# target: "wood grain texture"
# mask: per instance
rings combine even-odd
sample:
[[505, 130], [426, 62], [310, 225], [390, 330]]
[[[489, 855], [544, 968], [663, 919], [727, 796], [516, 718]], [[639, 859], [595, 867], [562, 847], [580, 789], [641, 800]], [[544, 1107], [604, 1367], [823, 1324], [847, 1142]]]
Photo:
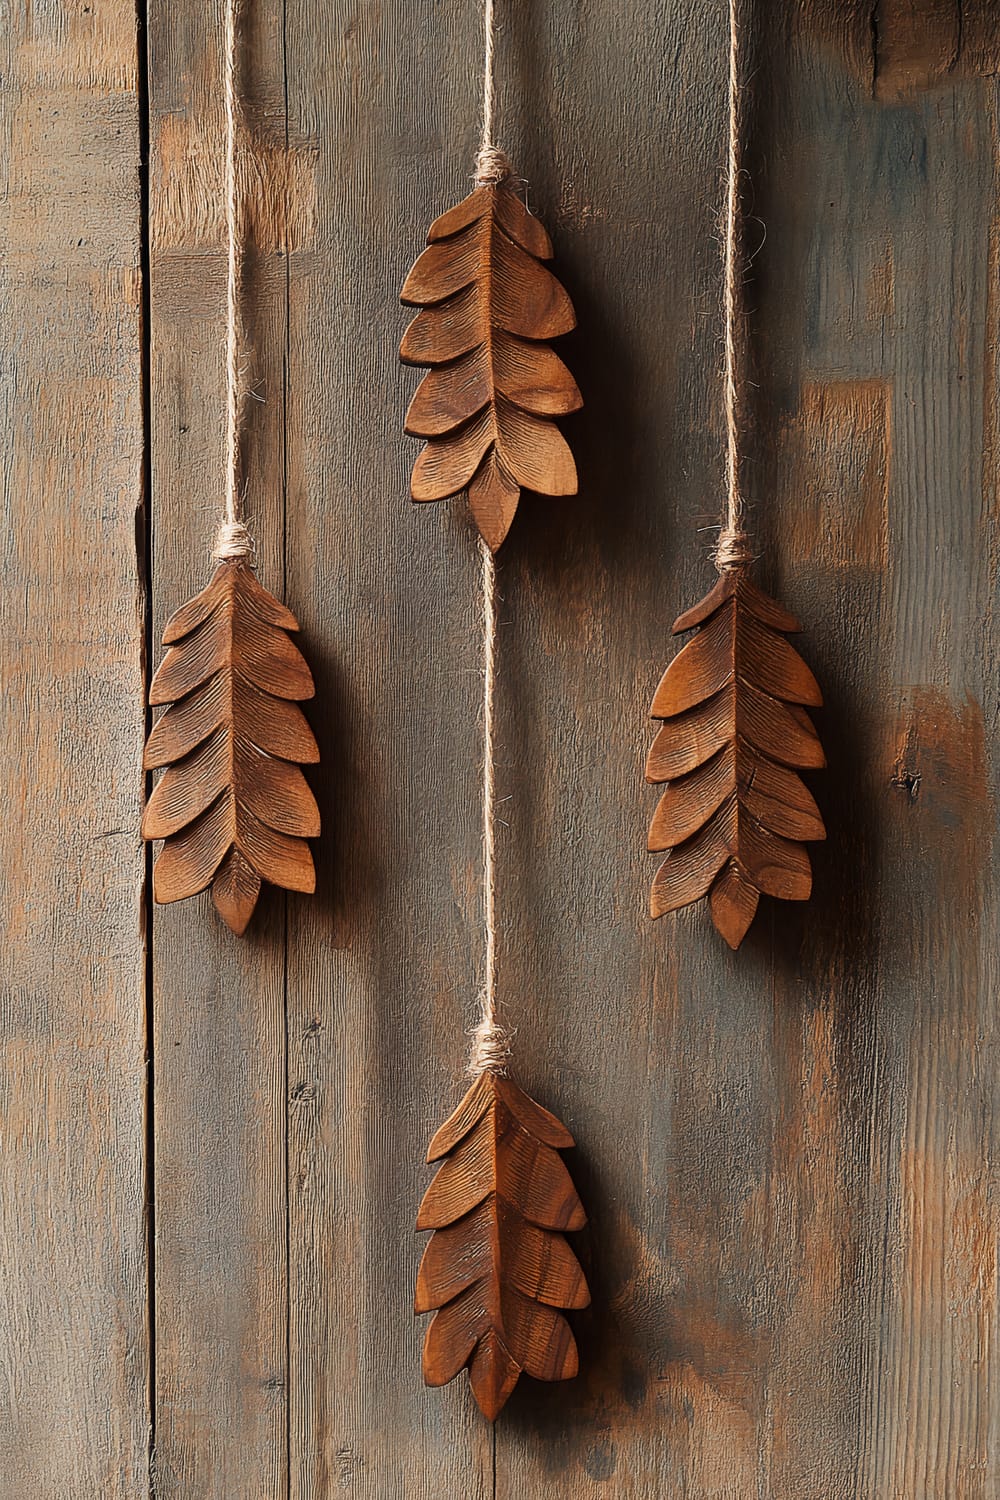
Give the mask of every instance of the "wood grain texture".
[[653, 881], [650, 910], [654, 919], [708, 896], [713, 923], [733, 950], [739, 947], [755, 915], [761, 893], [788, 900], [807, 900], [812, 888], [811, 865], [801, 842], [826, 837], [820, 811], [798, 772], [826, 764], [808, 708], [823, 702], [816, 678], [785, 636], [800, 629], [798, 621], [752, 584], [745, 567], [724, 572], [706, 598], [676, 619], [673, 633], [697, 632], [668, 666], [653, 697], [652, 716], [663, 721], [646, 759], [646, 780], [667, 785], [653, 816], [646, 847], [668, 852]]
[[[154, 1134], [156, 1374], [154, 1405], [156, 1500], [273, 1500], [288, 1489], [285, 975], [285, 894], [265, 886], [249, 931], [238, 945], [211, 913], [208, 895], [155, 909], [153, 929], [153, 1130]], [[224, 124], [221, 66], [223, 6], [149, 5], [151, 313], [150, 337], [154, 627], [158, 639], [172, 610], [203, 585], [218, 516], [224, 455], [226, 247], [223, 192]], [[292, 216], [269, 168], [286, 161], [281, 15], [272, 6], [244, 6], [247, 41], [242, 83], [255, 194], [253, 243], [246, 258], [247, 386], [263, 399], [251, 402], [241, 459], [260, 575], [303, 624], [302, 649], [313, 660], [312, 618], [284, 582], [284, 400], [287, 330], [285, 256]], [[308, 160], [295, 180], [308, 178]]]
[[[395, 291], [407, 271], [409, 226], [429, 222], [450, 186], [450, 162], [475, 150], [479, 15], [430, 3], [335, 9], [317, 31], [313, 7], [296, 0], [287, 15], [290, 142], [318, 139], [315, 239], [290, 258], [289, 494], [290, 590], [306, 629], [320, 611], [333, 648], [313, 665], [330, 722], [318, 725], [337, 859], [318, 858], [318, 899], [291, 913], [288, 982], [291, 1495], [525, 1500], [694, 1495], [711, 1500], [867, 1500], [988, 1496], [998, 1472], [995, 1398], [983, 1363], [991, 1346], [989, 1157], [998, 1122], [986, 1064], [996, 1034], [994, 906], [982, 847], [944, 910], [934, 889], [973, 808], [994, 857], [996, 768], [984, 766], [990, 801], [966, 769], [953, 795], [942, 751], [922, 748], [937, 711], [901, 701], [899, 683], [966, 683], [993, 723], [995, 651], [981, 622], [995, 586], [979, 501], [984, 443], [987, 260], [995, 147], [979, 116], [990, 86], [960, 81], [913, 113], [874, 100], [868, 18], [829, 4], [772, 8], [761, 45], [753, 193], [769, 231], [753, 288], [758, 438], [750, 471], [767, 571], [760, 582], [809, 625], [809, 660], [826, 692], [824, 812], [835, 836], [816, 848], [813, 900], [755, 923], [737, 959], [686, 912], [668, 943], [640, 910], [648, 875], [635, 782], [669, 622], [704, 577], [697, 528], [715, 520], [721, 475], [717, 210], [724, 158], [725, 16], [674, 3], [643, 16], [641, 52], [627, 7], [555, 5], [509, 14], [502, 38], [506, 141], [559, 248], [559, 270], [580, 317], [565, 354], [588, 400], [576, 438], [580, 497], [525, 507], [501, 553], [500, 781], [501, 981], [525, 1089], [558, 1105], [578, 1145], [572, 1171], [591, 1218], [578, 1243], [594, 1303], [573, 1318], [582, 1371], [574, 1382], [516, 1388], [491, 1439], [463, 1380], [431, 1393], [420, 1384], [420, 1325], [403, 1316], [419, 1260], [410, 1240], [420, 1143], [451, 1107], [464, 1059], [462, 995], [474, 994], [480, 960], [475, 538], [456, 507], [398, 509], [410, 457], [399, 435], [403, 406], [372, 391], [399, 392]], [[928, 1195], [961, 1211], [949, 1248], [942, 1249]], [[928, 236], [921, 162], [933, 163], [935, 221]], [[848, 462], [847, 424], [863, 438], [872, 463]], [[409, 705], [405, 764], [397, 754], [400, 704]], [[942, 851], [932, 872], [920, 850], [930, 837]], [[900, 1192], [904, 1131], [913, 1163]], [[946, 443], [935, 410], [958, 426]]]
[[[650, 929], [638, 779], [648, 710], [676, 610], [699, 596], [722, 477], [717, 216], [725, 146], [725, 6], [550, 3], [509, 9], [499, 39], [504, 139], [528, 180], [581, 324], [561, 347], [588, 400], [576, 435], [580, 495], [526, 506], [500, 556], [501, 991], [527, 1092], [559, 1103], [590, 1222], [574, 1241], [594, 1302], [573, 1316], [582, 1374], [551, 1386], [520, 1382], [492, 1431], [461, 1381], [429, 1393], [420, 1379], [421, 1321], [411, 1317], [422, 1146], [457, 1096], [480, 961], [476, 539], [460, 508], [402, 506], [410, 462], [396, 349], [413, 226], [430, 222], [477, 143], [480, 13], [459, 4], [290, 0], [250, 15], [249, 102], [259, 179], [252, 260], [255, 407], [245, 455], [263, 576], [300, 621], [323, 710], [312, 721], [323, 756], [316, 898], [301, 903], [266, 890], [244, 943], [172, 906], [156, 910], [152, 947], [156, 1494], [174, 1499], [597, 1500], [994, 1500], [1000, 1479], [996, 1354], [998, 957], [997, 822], [1000, 229], [995, 14], [966, 0], [961, 60], [881, 90], [872, 6], [807, 0], [758, 8], [748, 190], [767, 231], [751, 290], [756, 393], [748, 477], [764, 588], [809, 625], [809, 661], [824, 689], [826, 843], [813, 846], [813, 898], [761, 912], [736, 959], [692, 911]], [[0, 1497], [145, 1496], [139, 795], [140, 701], [133, 525], [139, 458], [132, 19], [101, 4], [20, 7], [5, 30], [2, 349], [8, 526], [2, 551], [6, 760], [14, 788], [0, 865], [11, 974], [3, 989], [5, 1164]], [[155, 625], [202, 582], [214, 517], [223, 435], [220, 7], [150, 0], [153, 512]]]
[[[429, 1393], [421, 1380], [422, 1325], [411, 1313], [420, 1246], [413, 1233], [426, 1141], [454, 1103], [465, 1060], [463, 997], [474, 995], [479, 977], [479, 657], [474, 643], [480, 600], [476, 535], [459, 507], [409, 505], [405, 499], [414, 446], [401, 434], [407, 397], [397, 355], [402, 320], [397, 295], [411, 261], [416, 227], [429, 223], [455, 183], [447, 162], [473, 160], [476, 104], [471, 83], [481, 45], [476, 15], [429, 1], [331, 9], [320, 27], [312, 0], [289, 0], [286, 19], [289, 149], [316, 142], [315, 233], [289, 260], [288, 529], [298, 540], [287, 559], [289, 595], [312, 642], [317, 694], [331, 710], [317, 728], [326, 774], [316, 789], [327, 835], [317, 849], [317, 898], [288, 912], [289, 1396], [292, 1500], [321, 1500], [340, 1491], [360, 1497], [492, 1497], [494, 1441], [463, 1382]], [[399, 734], [424, 748], [401, 769]]]
[[400, 296], [403, 303], [421, 308], [402, 339], [400, 357], [405, 363], [431, 367], [409, 405], [405, 430], [428, 440], [413, 469], [410, 494], [415, 501], [438, 500], [466, 492], [474, 522], [493, 552], [507, 536], [523, 487], [549, 496], [576, 495], [577, 473], [571, 450], [552, 419], [576, 411], [583, 403], [575, 380], [547, 342], [574, 329], [575, 315], [566, 291], [542, 262], [552, 259], [553, 247], [546, 230], [521, 201], [516, 180], [509, 176], [496, 184], [478, 185], [467, 198], [432, 222], [427, 247], [408, 274]]
[[896, 102], [963, 76], [994, 76], [1000, 63], [1000, 44], [995, 9], [990, 0], [877, 0], [869, 16], [874, 53], [873, 80], [876, 97]]
[[573, 1146], [573, 1138], [558, 1119], [527, 1096], [511, 1079], [483, 1071], [429, 1145], [428, 1161], [441, 1164], [421, 1203], [416, 1228], [434, 1231], [422, 1257], [416, 1285], [415, 1312], [435, 1312], [424, 1339], [423, 1370], [427, 1385], [443, 1386], [468, 1366], [471, 1389], [485, 1417], [494, 1422], [523, 1372], [543, 1382], [572, 1379], [579, 1371], [578, 1351], [568, 1322], [559, 1309], [587, 1307], [590, 1298], [583, 1272], [565, 1237], [565, 1231], [581, 1229], [587, 1218], [559, 1152]]
[[143, 525], [138, 165], [140, 157], [134, 13], [110, 0], [95, 0], [86, 7], [5, 6], [0, 33], [0, 430], [4, 524], [0, 544], [0, 677], [4, 805], [0, 836], [0, 917], [5, 935], [0, 1010], [0, 1490], [4, 1497], [96, 1496], [128, 1500], [148, 1494], [148, 1322], [144, 1164], [143, 857], [137, 834], [142, 792], [143, 604], [137, 541]]
[[146, 769], [166, 767], [145, 809], [141, 831], [147, 840], [165, 840], [154, 868], [154, 896], [165, 905], [211, 889], [213, 904], [231, 931], [241, 936], [251, 918], [264, 880], [293, 891], [314, 891], [315, 871], [307, 839], [320, 834], [319, 811], [299, 764], [318, 760], [318, 746], [297, 702], [312, 696], [315, 688], [308, 665], [288, 633], [299, 629], [296, 617], [262, 587], [250, 562], [237, 558], [219, 564], [209, 585], [172, 615], [164, 631], [165, 654], [148, 691], [151, 706], [171, 705], [154, 726], [145, 748]]

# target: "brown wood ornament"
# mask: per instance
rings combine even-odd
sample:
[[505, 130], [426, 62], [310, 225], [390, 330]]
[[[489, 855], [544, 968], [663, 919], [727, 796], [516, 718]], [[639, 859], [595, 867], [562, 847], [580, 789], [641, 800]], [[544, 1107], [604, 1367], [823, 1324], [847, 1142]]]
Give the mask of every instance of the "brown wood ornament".
[[823, 699], [812, 672], [784, 636], [800, 629], [797, 620], [755, 587], [742, 567], [724, 573], [707, 597], [675, 621], [674, 634], [698, 628], [664, 673], [652, 703], [651, 715], [664, 721], [650, 749], [645, 770], [649, 783], [668, 783], [653, 817], [648, 840], [649, 851], [669, 851], [653, 882], [650, 911], [654, 918], [709, 895], [712, 921], [731, 947], [737, 948], [748, 930], [762, 893], [789, 900], [807, 899], [811, 890], [811, 865], [802, 842], [826, 837], [820, 812], [797, 771], [825, 766], [825, 756], [805, 706], [819, 706]]
[[566, 1128], [508, 1078], [484, 1070], [430, 1144], [428, 1161], [442, 1163], [421, 1204], [416, 1227], [434, 1231], [419, 1268], [415, 1312], [436, 1311], [424, 1341], [423, 1370], [427, 1385], [446, 1385], [467, 1365], [473, 1393], [486, 1418], [494, 1422], [522, 1372], [546, 1382], [574, 1377], [578, 1369], [577, 1347], [568, 1323], [558, 1309], [583, 1308], [591, 1300], [583, 1272], [563, 1233], [583, 1227], [587, 1217], [559, 1152], [575, 1144]]
[[402, 302], [422, 308], [404, 335], [399, 356], [405, 363], [431, 367], [413, 397], [406, 419], [406, 432], [428, 439], [413, 469], [411, 491], [414, 501], [441, 500], [466, 491], [473, 516], [485, 543], [496, 552], [511, 525], [523, 487], [552, 497], [577, 493], [577, 473], [570, 449], [552, 419], [577, 410], [583, 403], [573, 376], [546, 342], [573, 329], [576, 317], [566, 291], [542, 262], [551, 258], [553, 249], [547, 232], [516, 195], [509, 179], [479, 186], [462, 202], [431, 224], [427, 248], [414, 264], [401, 293]]
[[317, 743], [297, 702], [313, 696], [314, 686], [309, 667], [287, 633], [299, 629], [296, 617], [263, 588], [246, 558], [222, 560], [207, 587], [171, 616], [162, 640], [169, 648], [150, 686], [150, 706], [171, 704], [149, 735], [143, 763], [147, 769], [167, 767], [144, 812], [143, 838], [166, 841], [153, 869], [155, 901], [170, 904], [210, 887], [216, 909], [234, 933], [243, 933], [256, 905], [262, 881], [308, 893], [316, 888], [313, 861], [306, 839], [319, 835], [318, 806], [299, 766], [319, 761]]

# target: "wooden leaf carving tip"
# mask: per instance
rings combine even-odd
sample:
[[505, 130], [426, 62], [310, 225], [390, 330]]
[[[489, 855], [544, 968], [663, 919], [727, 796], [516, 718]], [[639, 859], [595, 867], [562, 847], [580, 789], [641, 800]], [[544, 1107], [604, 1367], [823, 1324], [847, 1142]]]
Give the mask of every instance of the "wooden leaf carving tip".
[[564, 1126], [507, 1078], [484, 1071], [430, 1144], [428, 1160], [442, 1163], [421, 1204], [416, 1227], [433, 1231], [419, 1270], [415, 1303], [417, 1313], [437, 1310], [425, 1336], [423, 1373], [427, 1385], [443, 1386], [468, 1365], [473, 1394], [487, 1419], [495, 1420], [522, 1372], [546, 1382], [574, 1377], [578, 1369], [577, 1348], [569, 1325], [558, 1309], [585, 1308], [590, 1300], [583, 1272], [563, 1233], [583, 1227], [587, 1217], [559, 1152], [574, 1143]]
[[175, 612], [162, 637], [169, 649], [150, 686], [150, 705], [172, 704], [151, 731], [143, 760], [147, 769], [167, 767], [144, 812], [143, 838], [166, 841], [154, 867], [154, 897], [160, 904], [181, 900], [210, 886], [217, 910], [235, 934], [243, 933], [256, 905], [262, 880], [289, 889], [311, 893], [315, 887], [314, 865], [306, 839], [319, 834], [319, 811], [299, 765], [319, 761], [317, 744], [297, 702], [314, 695], [310, 669], [287, 633], [298, 629], [297, 618], [262, 587], [249, 563], [243, 558], [220, 562], [207, 588]]
[[552, 245], [544, 228], [521, 202], [508, 181], [482, 186], [431, 225], [427, 248], [414, 264], [401, 293], [402, 302], [422, 308], [405, 334], [400, 353], [404, 363], [431, 367], [413, 397], [406, 419], [406, 432], [428, 439], [413, 469], [411, 492], [415, 501], [441, 500], [465, 491], [479, 531], [493, 552], [500, 546], [513, 520], [522, 488], [553, 496], [576, 494], [577, 474], [571, 451], [552, 419], [578, 409], [583, 403], [573, 376], [546, 342], [574, 328], [575, 314], [565, 290], [542, 262], [552, 257]]
[[650, 851], [669, 851], [654, 880], [650, 905], [653, 918], [709, 895], [714, 924], [733, 949], [739, 946], [755, 914], [760, 893], [795, 901], [809, 898], [812, 866], [802, 841], [824, 839], [825, 831], [819, 810], [797, 771], [825, 766], [824, 754], [806, 708], [823, 702], [814, 676], [784, 635], [799, 630], [798, 622], [752, 584], [743, 568], [726, 572], [703, 601], [675, 621], [674, 633], [698, 629], [666, 670], [652, 703], [652, 717], [664, 720], [647, 759], [646, 780], [667, 785], [652, 820], [648, 843]]

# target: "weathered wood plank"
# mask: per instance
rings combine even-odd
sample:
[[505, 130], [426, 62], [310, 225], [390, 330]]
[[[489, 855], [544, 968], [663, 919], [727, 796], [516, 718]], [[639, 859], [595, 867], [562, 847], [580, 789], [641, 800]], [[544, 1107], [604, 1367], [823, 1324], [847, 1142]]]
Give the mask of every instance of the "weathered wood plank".
[[[154, 929], [156, 1245], [156, 1495], [196, 1500], [283, 1496], [287, 1488], [284, 956], [285, 897], [272, 889], [264, 893], [248, 935], [238, 941], [222, 925], [205, 897], [157, 911]], [[222, 6], [150, 6], [152, 484], [155, 520], [154, 591], [156, 638], [167, 614], [208, 579], [210, 545], [223, 498], [225, 224], [222, 193], [224, 124], [221, 79]], [[282, 192], [256, 198], [255, 250], [247, 264], [246, 316], [253, 347], [246, 380], [263, 400], [252, 404], [246, 451], [249, 511], [257, 539], [261, 580], [280, 596], [283, 591], [283, 402], [286, 316]], [[242, 84], [251, 134], [266, 150], [284, 147], [284, 113], [280, 14], [272, 7], [251, 7]]]
[[409, 471], [419, 448], [399, 431], [414, 378], [399, 369], [396, 352], [407, 318], [397, 294], [432, 217], [462, 192], [473, 160], [476, 14], [426, 1], [377, 7], [334, 4], [320, 26], [308, 0], [290, 0], [287, 11], [290, 151], [315, 156], [316, 226], [291, 258], [288, 459], [288, 598], [315, 643], [324, 773], [318, 787], [326, 834], [319, 851], [317, 900], [289, 916], [289, 1132], [292, 1497], [315, 1500], [340, 1490], [375, 1500], [459, 1495], [478, 1500], [492, 1494], [492, 1437], [459, 1384], [442, 1392], [425, 1392], [419, 1371], [423, 1326], [411, 1314], [421, 1245], [413, 1229], [429, 1137], [462, 1096], [466, 1026], [478, 979], [477, 705], [480, 689], [474, 627], [478, 570], [474, 531], [456, 508], [417, 509], [407, 500]]
[[[527, 176], [581, 324], [565, 351], [588, 405], [570, 429], [584, 484], [575, 501], [526, 500], [501, 558], [500, 731], [502, 974], [524, 1085], [563, 1116], [580, 1143], [571, 1167], [593, 1218], [583, 1248], [595, 1309], [576, 1319], [585, 1372], [573, 1386], [519, 1388], [492, 1439], [463, 1385], [424, 1391], [411, 1297], [421, 1247], [412, 1231], [427, 1138], [457, 1100], [479, 970], [477, 558], [462, 507], [411, 508], [405, 497], [415, 447], [399, 431], [413, 380], [395, 366], [405, 316], [394, 297], [430, 218], [461, 190], [476, 143], [479, 13], [422, 0], [375, 7], [291, 1], [261, 15], [251, 80], [263, 154], [255, 326], [268, 400], [254, 424], [265, 578], [278, 584], [284, 481], [287, 587], [317, 670], [323, 823], [317, 899], [288, 903], [286, 1090], [285, 955], [280, 904], [239, 953], [206, 913], [172, 912], [157, 920], [158, 1446], [163, 1494], [398, 1497], [661, 1496], [785, 1500], [987, 1500], [1000, 1476], [989, 1362], [995, 1305], [996, 1096], [987, 1065], [997, 1020], [996, 778], [995, 509], [996, 129], [991, 32], [977, 10], [952, 67], [926, 28], [902, 46], [903, 7], [835, 5], [762, 8], [749, 191], [769, 231], [752, 290], [759, 390], [749, 470], [768, 582], [807, 625], [802, 647], [828, 694], [820, 722], [832, 767], [816, 786], [830, 830], [810, 906], [763, 917], [737, 958], [724, 950], [699, 909], [650, 927], [643, 912], [652, 864], [642, 845], [652, 801], [640, 782], [651, 691], [671, 651], [669, 623], [710, 581], [706, 536], [721, 493], [716, 219], [724, 142], [725, 13], [675, 1], [642, 24], [612, 0], [521, 9], [505, 18], [500, 51], [506, 141]], [[154, 19], [154, 450], [159, 614], [198, 583], [190, 497], [210, 534], [221, 455], [221, 248], [217, 18], [184, 4]]]
[[0, 899], [6, 946], [0, 993], [0, 1493], [5, 1497], [103, 1495], [128, 1500], [147, 1492], [148, 1356], [144, 1205], [143, 858], [137, 838], [141, 791], [143, 597], [136, 550], [142, 481], [137, 80], [134, 15], [111, 0], [97, 0], [86, 8], [8, 6], [0, 32], [3, 108], [0, 112], [0, 325], [4, 527], [0, 558], [0, 689], [4, 706], [5, 815], [0, 830]]
[[[595, 1302], [580, 1321], [583, 1374], [575, 1389], [526, 1391], [498, 1436], [496, 1494], [503, 1497], [620, 1495], [643, 1500], [670, 1494], [745, 1496], [755, 1492], [753, 1416], [746, 1408], [746, 1334], [726, 1284], [727, 1201], [740, 1185], [736, 1154], [747, 1141], [755, 1067], [767, 1054], [737, 1044], [753, 1032], [757, 994], [755, 944], [733, 961], [700, 909], [652, 926], [645, 913], [654, 864], [644, 850], [652, 804], [642, 780], [653, 688], [673, 651], [670, 624], [713, 580], [701, 527], [715, 520], [723, 489], [719, 377], [720, 294], [717, 228], [724, 140], [725, 17], [711, 23], [693, 7], [671, 6], [644, 18], [641, 50], [627, 40], [628, 18], [608, 5], [598, 17], [567, 11], [525, 21], [511, 49], [516, 67], [517, 124], [537, 200], [562, 207], [553, 224], [559, 262], [580, 317], [575, 366], [586, 403], [576, 444], [583, 484], [572, 518], [538, 506], [512, 543], [500, 581], [510, 615], [500, 693], [510, 830], [500, 843], [507, 917], [500, 972], [516, 1003], [526, 1087], [560, 1112], [579, 1143], [574, 1174], [592, 1218], [587, 1266]], [[537, 104], [558, 77], [577, 81], [546, 108], [539, 129]], [[594, 129], [597, 109], [615, 131]]]
[[[258, 15], [247, 84], [261, 164], [253, 273], [254, 377], [266, 395], [249, 446], [264, 578], [281, 587], [288, 525], [288, 589], [318, 669], [325, 840], [318, 901], [289, 904], [287, 1075], [284, 899], [272, 897], [247, 945], [237, 947], [202, 903], [156, 918], [157, 1490], [175, 1496], [597, 1494], [988, 1500], [1000, 1476], [995, 1395], [997, 898], [988, 874], [995, 858], [997, 317], [995, 26], [981, 9], [891, 4], [850, 13], [826, 3], [770, 11], [762, 41], [752, 193], [770, 234], [757, 266], [758, 422], [752, 467], [771, 581], [808, 625], [804, 646], [827, 689], [825, 810], [831, 830], [812, 905], [766, 925], [736, 960], [719, 948], [699, 911], [652, 931], [643, 917], [645, 704], [667, 654], [669, 621], [708, 576], [694, 528], [714, 515], [718, 473], [715, 210], [722, 145], [722, 35], [678, 3], [651, 22], [643, 56], [614, 5], [517, 16], [503, 32], [509, 134], [581, 315], [571, 361], [588, 402], [574, 434], [585, 484], [578, 502], [529, 502], [502, 557], [501, 733], [503, 972], [524, 1082], [575, 1129], [595, 1311], [577, 1320], [586, 1372], [574, 1388], [519, 1390], [493, 1443], [462, 1385], [426, 1393], [409, 1305], [420, 1247], [411, 1231], [426, 1138], [457, 1098], [478, 963], [476, 559], [460, 508], [432, 515], [409, 508], [395, 291], [431, 214], [454, 197], [474, 148], [479, 16], [426, 3], [323, 15], [300, 1]], [[135, 66], [131, 28], [102, 4], [78, 13], [21, 12], [5, 34], [3, 337], [9, 530], [0, 604], [13, 797], [0, 863], [12, 966], [3, 988], [5, 1163], [0, 1494], [145, 1493], [146, 1294], [142, 1218], [141, 858], [135, 839], [141, 718], [106, 706], [138, 703], [141, 629], [133, 523], [140, 478]], [[221, 471], [223, 265], [218, 13], [152, 6], [154, 508], [157, 622], [203, 578]]]
[[[828, 1492], [833, 1452], [835, 1493], [987, 1497], [998, 1485], [995, 1419], [985, 1336], [995, 1299], [996, 1217], [988, 1186], [999, 1127], [995, 1087], [978, 1059], [996, 1038], [998, 1007], [985, 934], [996, 934], [996, 904], [984, 875], [995, 852], [997, 768], [987, 757], [982, 721], [995, 722], [996, 643], [981, 634], [996, 587], [982, 490], [983, 410], [992, 386], [989, 248], [997, 163], [984, 86], [967, 65], [904, 102], [889, 97], [849, 47], [825, 48], [822, 16], [794, 31], [792, 59], [772, 97], [773, 184], [762, 196], [773, 260], [760, 307], [774, 398], [764, 413], [784, 515], [799, 515], [804, 552], [789, 551], [805, 616], [817, 620], [816, 655], [830, 687], [831, 822], [848, 836], [825, 851], [826, 920], [802, 922], [803, 947], [777, 994], [790, 1029], [796, 1000], [803, 1010], [804, 1075], [797, 1117], [816, 1142], [796, 1171], [794, 1200], [812, 1226], [797, 1273], [796, 1319], [771, 1366], [782, 1432], [795, 1434], [774, 1465], [776, 1493]], [[835, 539], [808, 497], [808, 472], [838, 441], [807, 409], [818, 388], [862, 414], [864, 464], [855, 471], [853, 535]], [[850, 476], [828, 460], [824, 489]], [[829, 1117], [829, 1145], [821, 1147], [814, 1122]], [[809, 185], [797, 196], [781, 190], [788, 180]]]

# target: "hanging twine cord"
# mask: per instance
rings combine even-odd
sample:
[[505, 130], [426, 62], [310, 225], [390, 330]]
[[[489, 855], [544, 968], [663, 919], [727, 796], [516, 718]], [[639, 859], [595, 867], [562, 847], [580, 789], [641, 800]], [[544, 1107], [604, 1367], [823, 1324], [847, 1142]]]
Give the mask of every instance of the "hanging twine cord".
[[[484, 935], [485, 943], [483, 984], [480, 993], [480, 1019], [473, 1034], [469, 1072], [474, 1078], [484, 1072], [505, 1073], [511, 1040], [497, 1018], [496, 969], [496, 856], [495, 849], [496, 799], [495, 776], [495, 693], [497, 637], [495, 560], [490, 548], [481, 537], [479, 543], [482, 562], [483, 708], [482, 841]], [[482, 129], [475, 174], [476, 186], [496, 186], [512, 177], [510, 161], [493, 140], [496, 103], [495, 76], [496, 30], [494, 0], [484, 0], [484, 59]]]
[[496, 41], [495, 0], [484, 0], [484, 64], [482, 126], [480, 145], [476, 160], [475, 181], [477, 186], [498, 185], [512, 176], [512, 167], [504, 151], [495, 145], [493, 137], [496, 107], [495, 64]]
[[[510, 1036], [498, 1021], [496, 973], [497, 928], [496, 919], [496, 875], [495, 696], [497, 637], [495, 560], [491, 549], [482, 538], [478, 539], [482, 563], [483, 721], [482, 822], [482, 874], [484, 933], [484, 971], [480, 997], [480, 1018], [472, 1037], [469, 1072], [474, 1078], [485, 1072], [504, 1074], [510, 1050]], [[493, 139], [496, 104], [495, 73], [496, 29], [494, 0], [484, 0], [484, 54], [482, 128], [475, 174], [476, 186], [499, 185], [512, 177], [511, 163]]]
[[729, 0], [730, 39], [728, 88], [729, 110], [726, 210], [724, 236], [724, 400], [727, 439], [725, 513], [714, 555], [715, 564], [720, 573], [742, 566], [753, 558], [753, 554], [745, 527], [745, 508], [740, 479], [739, 434], [742, 393], [740, 332], [743, 313], [741, 302], [739, 167], [741, 135], [741, 108], [738, 0]]
[[488, 545], [481, 538], [479, 543], [482, 561], [483, 631], [483, 748], [482, 817], [483, 905], [485, 937], [484, 979], [480, 995], [480, 1019], [473, 1036], [469, 1073], [475, 1077], [484, 1071], [504, 1073], [510, 1050], [510, 1037], [497, 1018], [496, 973], [496, 866], [495, 843], [496, 804], [494, 739], [497, 626], [496, 615], [496, 574], [494, 557]]
[[242, 0], [226, 0], [224, 48], [224, 83], [226, 130], [225, 175], [225, 200], [227, 248], [226, 335], [226, 371], [227, 405], [226, 413], [224, 517], [218, 528], [212, 553], [215, 560], [252, 556], [254, 549], [253, 539], [242, 519], [242, 497], [240, 481], [240, 433], [243, 403], [240, 361], [244, 330], [242, 324], [242, 280], [245, 251], [243, 227], [240, 211], [237, 165], [237, 138], [240, 113], [238, 94], [238, 73]]

